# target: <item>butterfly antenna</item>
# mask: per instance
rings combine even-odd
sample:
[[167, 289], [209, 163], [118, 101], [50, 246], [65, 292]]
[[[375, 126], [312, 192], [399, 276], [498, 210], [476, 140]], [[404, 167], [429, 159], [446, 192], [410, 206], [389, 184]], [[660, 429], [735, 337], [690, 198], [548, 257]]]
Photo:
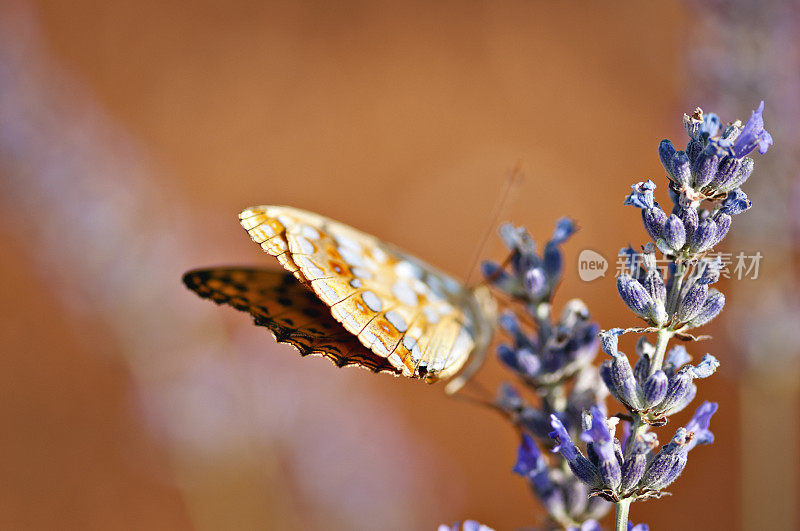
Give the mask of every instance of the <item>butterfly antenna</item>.
[[466, 285], [470, 287], [475, 287], [472, 283], [477, 266], [500, 218], [506, 211], [513, 193], [517, 190], [524, 180], [524, 172], [522, 168], [522, 161], [518, 161], [514, 167], [508, 174], [505, 180], [501, 194], [496, 201], [491, 214], [490, 223], [486, 226], [486, 230], [471, 262], [467, 278]]

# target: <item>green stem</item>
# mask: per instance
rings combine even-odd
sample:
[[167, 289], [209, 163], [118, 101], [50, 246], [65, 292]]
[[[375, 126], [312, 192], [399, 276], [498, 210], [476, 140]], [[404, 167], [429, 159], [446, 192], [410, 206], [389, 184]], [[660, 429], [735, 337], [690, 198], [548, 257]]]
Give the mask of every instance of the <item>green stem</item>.
[[666, 328], [658, 330], [655, 348], [655, 351], [651, 360], [649, 370], [649, 374], [651, 375], [662, 367], [667, 347], [670, 340], [675, 332]]
[[629, 510], [632, 499], [630, 498], [626, 498], [616, 503], [615, 531], [627, 531], [629, 518], [628, 519]]

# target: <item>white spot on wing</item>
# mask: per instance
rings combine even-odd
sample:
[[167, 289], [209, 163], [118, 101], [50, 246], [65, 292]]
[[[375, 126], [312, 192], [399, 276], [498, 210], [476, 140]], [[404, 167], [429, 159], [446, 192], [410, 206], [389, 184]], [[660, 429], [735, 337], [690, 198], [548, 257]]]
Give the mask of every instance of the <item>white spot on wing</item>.
[[371, 345], [371, 350], [382, 356], [386, 357], [389, 353], [388, 349], [379, 336], [375, 340]]
[[303, 236], [311, 240], [318, 240], [320, 237], [320, 233], [316, 229], [312, 227], [307, 225], [303, 225], [301, 229]]
[[351, 270], [354, 276], [358, 277], [362, 279], [371, 279], [375, 277], [372, 271], [366, 268], [362, 267], [353, 267]]
[[349, 248], [359, 253], [363, 252], [361, 246], [357, 241], [347, 237], [340, 234], [337, 234], [333, 236], [340, 247]]
[[405, 336], [403, 340], [403, 345], [410, 353], [412, 360], [416, 362], [421, 359], [421, 351], [415, 338], [410, 336]]
[[323, 292], [323, 295], [328, 302], [337, 302], [338, 297], [338, 293], [333, 289], [324, 281], [317, 281], [313, 286]]
[[308, 278], [313, 279], [320, 278], [324, 276], [324, 271], [312, 260], [309, 257], [301, 255], [293, 255], [293, 258], [298, 265], [304, 268], [304, 272]]
[[376, 246], [371, 249], [371, 254], [375, 261], [379, 263], [385, 263], [387, 259], [387, 255], [381, 248]]
[[380, 299], [374, 292], [370, 291], [366, 291], [362, 294], [362, 298], [369, 308], [374, 311], [377, 312], [381, 311], [382, 307], [382, 303]]
[[303, 236], [295, 236], [294, 239], [302, 254], [310, 255], [314, 253], [315, 250], [313, 245]]
[[394, 365], [396, 367], [398, 367], [402, 365], [402, 360], [398, 354], [393, 352], [392, 354], [387, 357], [388, 361]]
[[385, 315], [386, 319], [401, 333], [407, 330], [408, 326], [404, 318], [398, 313], [394, 311], [388, 311]]
[[400, 261], [395, 266], [395, 271], [398, 276], [402, 278], [412, 278], [421, 279], [423, 275], [423, 270], [417, 265], [407, 261]]
[[378, 338], [375, 334], [368, 330], [365, 330], [361, 332], [361, 336], [371, 345], [370, 349], [376, 343]]
[[366, 264], [362, 255], [358, 250], [355, 250], [348, 247], [340, 247], [338, 250], [340, 254], [345, 261], [352, 266], [364, 267]]
[[393, 295], [402, 303], [408, 306], [415, 307], [418, 303], [418, 299], [414, 291], [408, 283], [403, 281], [397, 281], [392, 288]]

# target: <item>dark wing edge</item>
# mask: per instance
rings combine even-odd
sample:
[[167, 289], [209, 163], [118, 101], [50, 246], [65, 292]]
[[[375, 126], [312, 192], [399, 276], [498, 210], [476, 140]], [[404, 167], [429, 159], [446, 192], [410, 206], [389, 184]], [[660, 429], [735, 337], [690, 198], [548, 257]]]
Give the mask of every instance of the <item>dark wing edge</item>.
[[[256, 268], [232, 267], [192, 269], [183, 275], [182, 280], [185, 286], [202, 298], [211, 300], [218, 305], [226, 305], [250, 314], [256, 326], [267, 328], [276, 342], [291, 345], [303, 356], [322, 356], [328, 359], [337, 367], [359, 367], [375, 373], [384, 373], [399, 377], [400, 371], [387, 360], [366, 348], [331, 315], [328, 307], [290, 273]], [[318, 310], [315, 319], [321, 326], [313, 329], [288, 326], [277, 321], [264, 303], [270, 296], [261, 294], [254, 297], [252, 290], [253, 284], [274, 289], [276, 294], [281, 293], [289, 297], [303, 297], [304, 303]], [[317, 328], [324, 328], [330, 332], [323, 332]]]

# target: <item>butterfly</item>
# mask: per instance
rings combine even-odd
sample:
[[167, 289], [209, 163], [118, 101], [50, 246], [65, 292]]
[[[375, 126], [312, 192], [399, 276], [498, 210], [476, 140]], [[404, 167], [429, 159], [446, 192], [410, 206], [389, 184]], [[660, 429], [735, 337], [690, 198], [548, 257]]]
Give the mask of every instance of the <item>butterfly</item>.
[[287, 206], [258, 206], [246, 209], [239, 214], [240, 224], [263, 250], [275, 257], [287, 272], [282, 273], [256, 268], [225, 267], [188, 271], [183, 278], [185, 285], [200, 296], [251, 314], [256, 325], [268, 328], [278, 342], [291, 344], [303, 355], [323, 355], [339, 366], [358, 366], [374, 371], [433, 381], [451, 378], [469, 361], [467, 368], [447, 385], [448, 392], [456, 391], [483, 362], [494, 332], [495, 303], [487, 287], [468, 288], [444, 273], [392, 245], [344, 224], [314, 213]]

